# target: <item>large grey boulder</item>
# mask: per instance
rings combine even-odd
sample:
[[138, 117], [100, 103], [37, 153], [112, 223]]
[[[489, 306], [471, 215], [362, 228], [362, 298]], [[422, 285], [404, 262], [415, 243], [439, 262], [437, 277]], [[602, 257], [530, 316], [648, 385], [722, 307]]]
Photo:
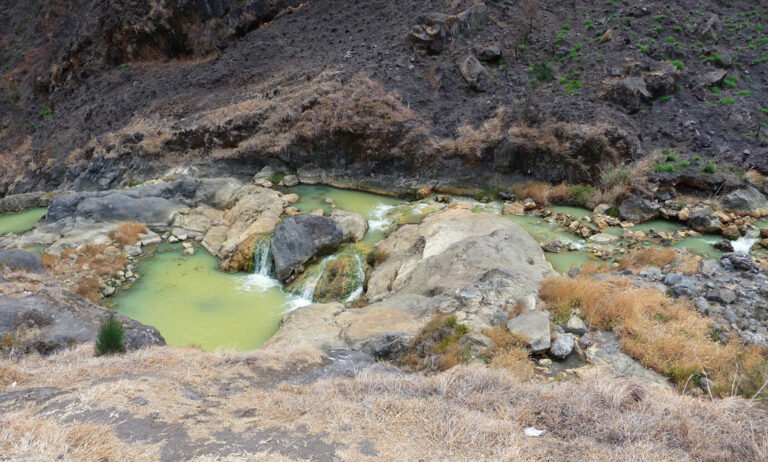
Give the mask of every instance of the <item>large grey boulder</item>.
[[[421, 224], [402, 225], [376, 246], [378, 250], [390, 256], [375, 268], [369, 279], [367, 297], [370, 301], [377, 301], [393, 294], [417, 294], [433, 297], [439, 295], [454, 297], [463, 305], [471, 304], [476, 308], [483, 306], [514, 306], [527, 296], [537, 294], [540, 283], [544, 278], [555, 274], [538, 243], [518, 225], [499, 216], [474, 212], [461, 208], [452, 208], [435, 213], [424, 219]], [[460, 295], [470, 292], [479, 294], [471, 302]]]
[[0, 250], [0, 271], [22, 271], [41, 274], [45, 272], [43, 264], [40, 258], [36, 255], [30, 252], [20, 249], [7, 249], [5, 250]]
[[660, 206], [657, 204], [649, 200], [637, 197], [633, 197], [619, 206], [619, 212], [622, 217], [634, 223], [640, 223], [654, 219], [658, 217], [660, 213]]
[[550, 348], [550, 354], [554, 357], [560, 359], [565, 359], [571, 354], [575, 346], [575, 337], [572, 333], [557, 334]]
[[367, 222], [363, 216], [359, 214], [340, 210], [335, 210], [331, 213], [331, 217], [343, 231], [343, 239], [347, 242], [356, 242], [362, 240], [368, 228]]
[[113, 190], [93, 192], [83, 192], [59, 196], [52, 201], [46, 218], [46, 223], [53, 223], [66, 218], [76, 218], [99, 222], [139, 221], [151, 227], [167, 226], [173, 212], [185, 208], [205, 204], [217, 208], [228, 208], [233, 195], [242, 185], [236, 180], [224, 178], [202, 180], [189, 178], [183, 178], [167, 182], [162, 182], [121, 190]]
[[527, 346], [535, 353], [541, 353], [550, 348], [550, 339], [549, 316], [547, 312], [540, 310], [535, 310], [526, 312], [507, 321], [507, 327], [510, 332], [521, 336], [527, 339]]
[[716, 233], [720, 231], [721, 224], [719, 218], [713, 215], [712, 210], [707, 207], [696, 207], [690, 212], [687, 224], [693, 229], [699, 232], [708, 233]]
[[0, 295], [0, 337], [7, 333], [14, 339], [14, 343], [24, 351], [36, 350], [42, 353], [48, 353], [77, 344], [94, 341], [97, 336], [100, 325], [108, 316], [113, 315], [125, 327], [124, 346], [129, 350], [156, 345], [165, 345], [165, 340], [155, 328], [145, 325], [76, 297], [42, 292], [20, 298], [12, 298]]
[[274, 260], [277, 277], [283, 282], [299, 271], [302, 266], [314, 256], [330, 253], [338, 248], [343, 239], [343, 231], [331, 218], [313, 215], [301, 215], [287, 219], [276, 228], [271, 241], [271, 251]]
[[762, 193], [752, 186], [737, 190], [725, 196], [721, 200], [721, 204], [725, 210], [742, 213], [747, 213], [768, 214], [768, 200]]

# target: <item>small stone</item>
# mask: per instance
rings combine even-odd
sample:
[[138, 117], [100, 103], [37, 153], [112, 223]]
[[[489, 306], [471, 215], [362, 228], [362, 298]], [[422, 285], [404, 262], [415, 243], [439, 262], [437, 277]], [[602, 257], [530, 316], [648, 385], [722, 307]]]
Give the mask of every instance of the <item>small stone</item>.
[[566, 332], [580, 336], [585, 334], [588, 332], [588, 328], [582, 319], [577, 316], [572, 316], [568, 321], [564, 327]]
[[504, 202], [502, 209], [502, 215], [514, 215], [521, 216], [525, 214], [525, 209], [522, 203], [518, 202]]
[[555, 357], [561, 359], [567, 358], [572, 352], [574, 348], [575, 344], [575, 338], [573, 334], [567, 333], [565, 334], [561, 334], [556, 336], [550, 348], [550, 354]]
[[124, 247], [124, 252], [129, 256], [134, 257], [140, 255], [141, 255], [142, 252], [140, 247], [138, 246], [132, 245], [128, 245]]
[[115, 287], [111, 286], [107, 286], [102, 293], [102, 294], [104, 297], [108, 297], [112, 296], [115, 292], [116, 291]]
[[605, 233], [600, 233], [592, 236], [588, 239], [591, 242], [602, 245], [609, 244], [616, 242], [619, 238], [617, 236]]
[[286, 207], [284, 210], [285, 215], [292, 217], [301, 214], [300, 210], [295, 207]]
[[184, 250], [182, 252], [183, 255], [192, 255], [196, 252], [195, 251], [194, 247], [190, 247], [188, 248], [184, 248]]
[[193, 244], [189, 242], [184, 242], [183, 241], [182, 246], [185, 249], [189, 249], [193, 248]]
[[322, 216], [324, 215], [324, 211], [321, 209], [315, 209], [310, 212], [311, 215]]
[[287, 175], [282, 179], [282, 183], [284, 186], [291, 187], [295, 186], [299, 184], [299, 180], [297, 176], [295, 175]]
[[532, 310], [524, 313], [514, 318], [510, 319], [507, 323], [507, 328], [511, 333], [520, 335], [528, 339], [528, 347], [535, 353], [542, 353], [549, 349], [550, 345], [550, 339], [549, 318], [548, 313], [540, 310]]

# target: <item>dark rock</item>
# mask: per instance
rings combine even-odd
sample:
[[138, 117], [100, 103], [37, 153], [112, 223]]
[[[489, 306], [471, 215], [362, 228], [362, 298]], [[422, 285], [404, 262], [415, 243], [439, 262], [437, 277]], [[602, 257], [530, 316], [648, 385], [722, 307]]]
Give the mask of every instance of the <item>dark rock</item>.
[[60, 298], [42, 293], [19, 298], [0, 297], [0, 336], [6, 333], [15, 334], [19, 325], [35, 329], [36, 333], [33, 339], [25, 339], [30, 342], [26, 347], [36, 349], [42, 353], [48, 353], [76, 344], [95, 341], [101, 323], [110, 315], [114, 315], [116, 319], [122, 323], [125, 329], [124, 346], [129, 350], [156, 345], [164, 345], [165, 341], [156, 329], [125, 317], [74, 296]]
[[562, 250], [566, 248], [565, 244], [561, 240], [556, 240], [547, 243], [542, 246], [542, 248], [545, 252], [554, 253], [558, 253], [562, 251]]
[[704, 275], [710, 277], [716, 274], [721, 271], [722, 267], [719, 261], [714, 259], [708, 259], [701, 262], [699, 266], [699, 271]]
[[489, 88], [492, 82], [492, 77], [486, 68], [472, 55], [468, 55], [458, 61], [457, 65], [462, 76], [469, 86], [476, 91], [484, 92]]
[[453, 38], [474, 28], [485, 15], [485, 5], [481, 2], [455, 15], [448, 15], [440, 13], [428, 13], [417, 18], [417, 24], [413, 26], [410, 35], [411, 40], [426, 47], [427, 51], [431, 53], [438, 53], [442, 52]]
[[413, 340], [413, 337], [397, 332], [384, 334], [369, 340], [362, 344], [361, 351], [370, 355], [376, 359], [387, 360], [391, 360], [398, 357], [408, 350]]
[[497, 61], [501, 58], [502, 54], [500, 49], [497, 45], [493, 44], [486, 44], [488, 45], [474, 47], [475, 54], [480, 61], [488, 62], [492, 62]]
[[713, 244], [713, 245], [716, 249], [727, 252], [732, 252], [734, 251], [732, 243], [730, 240], [725, 239]]
[[725, 288], [717, 288], [712, 290], [707, 293], [707, 299], [709, 300], [716, 301], [720, 303], [727, 304], [733, 303], [737, 299], [735, 292], [729, 289]]
[[343, 239], [343, 231], [331, 218], [313, 215], [299, 215], [288, 219], [276, 228], [271, 241], [271, 251], [275, 264], [276, 275], [281, 281], [285, 281], [293, 275], [308, 261], [315, 256], [326, 254], [332, 252], [338, 248]]
[[664, 283], [667, 285], [672, 285], [679, 284], [683, 279], [683, 275], [679, 273], [669, 273], [664, 279]]
[[640, 223], [651, 220], [658, 217], [660, 207], [658, 204], [642, 198], [634, 197], [622, 204], [619, 208], [620, 215], [624, 218], [635, 223]]
[[685, 277], [681, 279], [677, 284], [671, 287], [671, 291], [675, 297], [683, 297], [681, 296], [690, 297], [695, 296], [699, 291], [698, 285], [694, 279]]
[[644, 74], [644, 79], [647, 89], [654, 98], [673, 94], [676, 90], [678, 81], [681, 77], [681, 72], [671, 65], [666, 64], [658, 69]]
[[719, 85], [724, 79], [727, 75], [727, 71], [723, 70], [714, 70], [716, 71], [711, 71], [699, 76], [696, 88], [707, 88], [715, 85]]
[[719, 219], [712, 214], [712, 210], [707, 207], [696, 207], [691, 211], [687, 222], [690, 227], [698, 232], [707, 233], [719, 233], [721, 224]]
[[623, 107], [632, 114], [640, 110], [644, 103], [650, 100], [652, 96], [646, 85], [645, 81], [642, 77], [636, 76], [630, 76], [618, 79], [611, 79], [605, 83], [601, 94], [601, 98], [615, 103]]
[[737, 190], [723, 197], [720, 201], [725, 210], [742, 213], [752, 213], [762, 211], [768, 211], [768, 199], [754, 187], [748, 185], [748, 187]]
[[36, 255], [30, 252], [20, 249], [6, 249], [4, 250], [0, 250], [0, 271], [22, 271], [41, 274], [45, 272], [43, 264], [40, 258]]
[[494, 347], [494, 343], [490, 338], [483, 334], [471, 332], [462, 336], [459, 343], [463, 346], [467, 347], [473, 357], [477, 357]]
[[721, 264], [724, 268], [728, 269], [732, 268], [741, 271], [747, 271], [757, 273], [759, 270], [759, 266], [753, 262], [749, 255], [741, 252], [735, 252], [733, 253], [726, 254], [721, 257]]

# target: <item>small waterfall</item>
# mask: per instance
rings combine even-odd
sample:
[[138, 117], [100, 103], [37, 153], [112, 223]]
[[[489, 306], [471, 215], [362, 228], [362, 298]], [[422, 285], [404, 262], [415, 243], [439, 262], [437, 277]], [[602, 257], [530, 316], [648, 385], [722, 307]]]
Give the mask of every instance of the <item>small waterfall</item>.
[[345, 302], [349, 302], [353, 301], [357, 299], [362, 295], [364, 282], [365, 278], [365, 271], [364, 266], [362, 260], [360, 256], [356, 254], [355, 257], [357, 264], [357, 277], [359, 284], [357, 288], [353, 291], [345, 301]]
[[260, 238], [254, 247], [254, 272], [264, 276], [269, 276], [271, 273], [271, 256], [270, 252], [271, 244], [270, 240], [267, 236], [266, 238]]
[[752, 247], [759, 239], [759, 232], [755, 230], [748, 230], [745, 235], [732, 242], [734, 252], [741, 252], [747, 254], [749, 254]]
[[326, 257], [322, 260], [317, 274], [306, 282], [299, 293], [300, 298], [310, 303], [314, 302], [314, 292], [324, 273], [328, 263], [337, 259], [336, 255], [331, 255]]

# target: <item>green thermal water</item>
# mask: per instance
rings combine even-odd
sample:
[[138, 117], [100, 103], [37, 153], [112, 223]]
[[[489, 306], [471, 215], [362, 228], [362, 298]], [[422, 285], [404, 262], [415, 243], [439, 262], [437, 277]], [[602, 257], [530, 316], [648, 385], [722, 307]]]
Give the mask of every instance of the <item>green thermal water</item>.
[[326, 197], [334, 201], [337, 209], [360, 214], [369, 221], [370, 228], [362, 243], [373, 245], [384, 237], [384, 230], [379, 221], [386, 210], [406, 203], [402, 200], [395, 198], [357, 191], [341, 189], [322, 185], [299, 185], [292, 190], [300, 196], [300, 201], [293, 205], [305, 214], [321, 208], [328, 215], [333, 209], [332, 204], [325, 201]]
[[47, 208], [34, 208], [19, 212], [0, 214], [0, 236], [9, 233], [22, 233], [33, 228], [37, 223], [47, 212]]
[[[137, 271], [143, 276], [131, 289], [119, 292], [114, 298], [121, 313], [157, 328], [171, 345], [199, 345], [205, 349], [228, 348], [247, 350], [259, 347], [276, 331], [285, 312], [301, 303], [300, 297], [284, 293], [277, 281], [264, 274], [229, 274], [218, 271], [215, 258], [200, 249], [192, 256], [182, 256], [178, 246], [169, 251], [158, 252], [152, 259], [141, 264]], [[362, 243], [370, 247], [384, 237], [384, 231], [400, 223], [417, 222], [427, 214], [437, 211], [445, 205], [430, 200], [413, 203], [368, 193], [321, 186], [300, 185], [293, 189], [302, 198], [294, 205], [304, 213], [317, 209], [330, 213], [333, 207], [324, 199], [331, 198], [338, 209], [359, 213], [369, 221], [370, 229]], [[542, 244], [555, 240], [582, 247], [584, 240], [535, 215], [517, 216], [509, 215], [504, 217], [518, 224]], [[570, 268], [596, 259], [586, 250], [544, 254], [557, 272], [565, 273]], [[688, 238], [673, 246], [712, 256], [722, 254], [711, 246], [721, 237], [705, 235], [698, 238]], [[635, 226], [634, 230], [665, 232], [670, 233], [683, 227], [676, 223], [658, 220]], [[479, 204], [467, 199], [455, 198], [460, 202], [474, 203], [473, 211], [501, 214], [500, 203]], [[551, 207], [554, 211], [580, 218], [590, 215], [590, 210], [573, 207]], [[623, 230], [614, 228], [603, 230], [620, 236]], [[768, 220], [762, 220], [762, 227], [768, 227]]]
[[157, 328], [169, 344], [183, 346], [194, 344], [210, 351], [219, 348], [230, 348], [242, 351], [258, 348], [275, 333], [286, 310], [290, 309], [295, 298], [284, 293], [276, 280], [257, 274], [228, 274], [218, 270], [216, 259], [199, 248], [193, 256], [182, 256], [179, 246], [174, 246], [171, 251], [159, 251], [152, 259], [141, 264], [137, 271], [142, 276], [130, 290], [121, 291], [114, 297], [119, 312], [129, 317]]
[[572, 216], [577, 219], [581, 219], [588, 216], [592, 216], [592, 211], [585, 208], [568, 206], [552, 206], [548, 208], [552, 211]]

